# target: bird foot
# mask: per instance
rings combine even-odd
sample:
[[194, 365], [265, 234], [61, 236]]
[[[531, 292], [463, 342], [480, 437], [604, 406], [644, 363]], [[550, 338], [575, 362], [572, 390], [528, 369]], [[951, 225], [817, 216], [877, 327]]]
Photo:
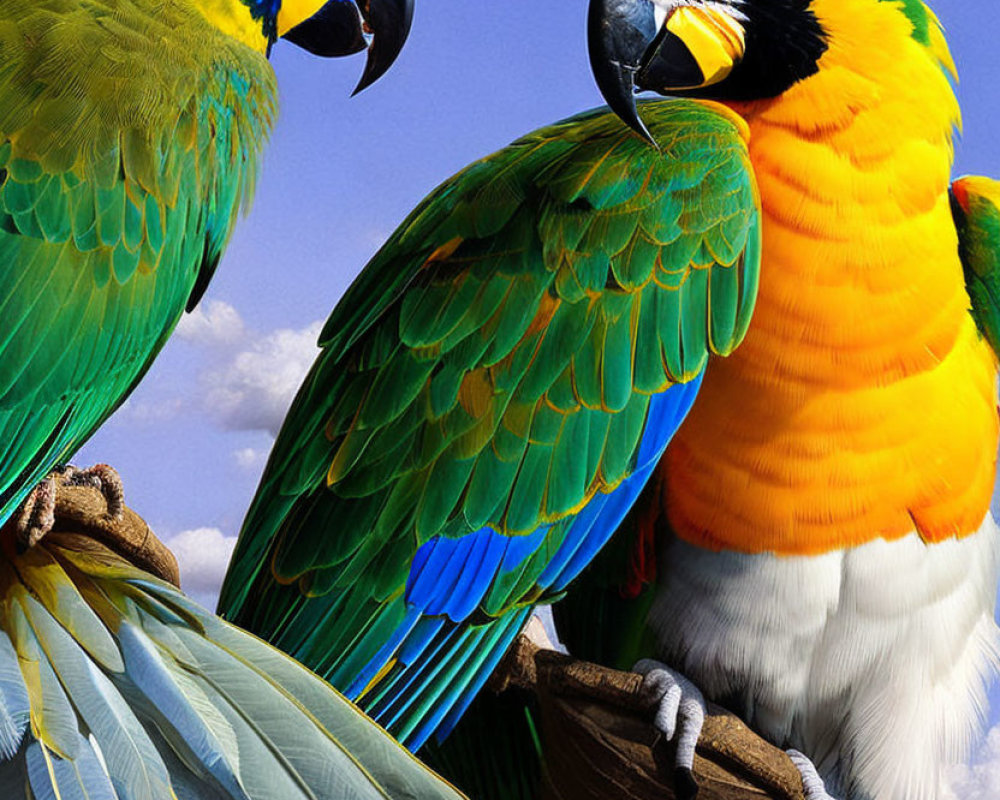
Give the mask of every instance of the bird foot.
[[113, 520], [121, 520], [123, 516], [125, 507], [123, 482], [118, 472], [108, 464], [98, 464], [86, 469], [79, 469], [71, 465], [65, 466], [61, 472], [61, 481], [64, 485], [92, 487], [98, 489], [104, 497], [107, 504], [107, 513]]
[[121, 520], [124, 514], [124, 489], [119, 473], [107, 464], [99, 464], [84, 470], [68, 465], [53, 471], [33, 489], [20, 508], [16, 526], [18, 551], [22, 553], [38, 544], [52, 529], [55, 523], [56, 493], [57, 483], [70, 486], [88, 486], [98, 489], [106, 500], [108, 516], [115, 520]]
[[797, 750], [791, 749], [786, 751], [795, 766], [799, 771], [802, 778], [804, 792], [806, 800], [838, 800], [827, 792], [824, 782], [811, 759]]
[[633, 667], [633, 671], [643, 676], [643, 690], [656, 708], [653, 724], [668, 740], [674, 741], [676, 747], [675, 768], [675, 792], [678, 798], [694, 798], [697, 794], [698, 788], [693, 776], [693, 765], [696, 746], [706, 717], [707, 707], [703, 695], [689, 679], [659, 662], [644, 658]]
[[34, 488], [22, 504], [19, 510], [16, 525], [17, 549], [19, 553], [23, 553], [38, 544], [45, 535], [50, 532], [55, 522], [56, 482], [54, 475], [50, 474]]

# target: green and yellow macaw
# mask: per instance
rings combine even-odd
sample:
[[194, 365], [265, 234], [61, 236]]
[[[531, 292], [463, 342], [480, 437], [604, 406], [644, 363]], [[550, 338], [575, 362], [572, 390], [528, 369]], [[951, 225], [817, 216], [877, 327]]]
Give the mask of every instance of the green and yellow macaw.
[[[128, 394], [147, 369], [182, 314], [197, 304], [222, 254], [240, 209], [251, 200], [260, 154], [276, 113], [276, 82], [265, 55], [280, 34], [325, 55], [350, 53], [365, 47], [361, 11], [347, 0], [8, 0], [0, 13], [0, 299], [0, 521], [4, 522], [54, 466], [65, 462]], [[411, 0], [373, 0], [363, 6], [367, 25], [383, 24], [372, 44], [362, 86], [390, 65], [409, 28]]]
[[[671, 665], [641, 664], [665, 700], [656, 724], [678, 739], [678, 767], [689, 770], [704, 703], [692, 681], [796, 756], [812, 799], [831, 791], [850, 800], [937, 799], [945, 765], [968, 752], [999, 648], [994, 615], [1000, 544], [989, 510], [996, 460], [998, 191], [978, 178], [949, 187], [953, 132], [960, 115], [951, 84], [954, 69], [938, 21], [920, 0], [593, 0], [590, 21], [592, 60], [600, 87], [635, 133], [606, 111], [592, 112], [531, 134], [461, 173], [430, 195], [396, 231], [333, 312], [320, 339], [323, 351], [293, 404], [245, 523], [222, 595], [221, 611], [328, 677], [412, 749], [451, 730], [535, 605], [570, 595], [562, 629], [572, 651], [613, 664], [649, 656]], [[575, 591], [569, 587], [619, 526], [618, 543]], [[467, 767], [474, 773], [504, 759], [488, 721], [493, 749]], [[634, 106], [634, 88], [689, 95]]]
[[360, 7], [338, 0], [5, 0], [0, 5], [0, 527], [0, 796], [44, 799], [392, 798], [458, 797], [333, 691], [281, 653], [218, 621], [113, 553], [56, 535], [26, 550], [11, 516], [36, 485], [76, 450], [139, 381], [184, 311], [197, 303], [225, 247], [238, 212], [250, 200], [260, 153], [275, 114], [275, 81], [265, 54], [281, 34], [327, 56], [365, 48], [364, 24], [376, 31], [362, 85], [388, 67], [410, 24], [408, 0], [372, 0]]

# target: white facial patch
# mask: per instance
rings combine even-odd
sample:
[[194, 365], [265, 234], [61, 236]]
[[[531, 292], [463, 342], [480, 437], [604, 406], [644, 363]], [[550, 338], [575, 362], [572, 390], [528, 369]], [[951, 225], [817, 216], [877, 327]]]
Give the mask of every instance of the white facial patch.
[[726, 14], [736, 20], [745, 22], [748, 18], [746, 14], [739, 10], [739, 6], [745, 5], [746, 0], [653, 0], [654, 8], [654, 17], [657, 31], [662, 27], [670, 13], [675, 9], [682, 6], [691, 6], [709, 9]]

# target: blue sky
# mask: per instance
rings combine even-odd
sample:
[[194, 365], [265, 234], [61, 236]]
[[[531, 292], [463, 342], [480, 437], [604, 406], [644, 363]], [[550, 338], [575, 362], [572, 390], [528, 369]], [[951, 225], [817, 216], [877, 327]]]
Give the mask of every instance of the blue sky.
[[[174, 547], [185, 568], [186, 589], [209, 604], [283, 411], [315, 352], [313, 345], [318, 328], [348, 284], [389, 233], [427, 192], [457, 170], [532, 129], [601, 103], [590, 75], [585, 48], [585, 0], [419, 0], [411, 39], [392, 72], [356, 99], [348, 97], [364, 66], [359, 58], [322, 61], [284, 43], [276, 47], [273, 60], [282, 92], [282, 114], [267, 152], [254, 208], [239, 227], [200, 311], [182, 325], [130, 402], [83, 449], [76, 463], [109, 462], [122, 472], [130, 504]], [[1000, 177], [1000, 61], [996, 56], [1000, 11], [995, 0], [937, 0], [933, 6], [945, 25], [962, 77], [959, 92], [966, 126], [958, 147], [956, 173], [975, 172]]]

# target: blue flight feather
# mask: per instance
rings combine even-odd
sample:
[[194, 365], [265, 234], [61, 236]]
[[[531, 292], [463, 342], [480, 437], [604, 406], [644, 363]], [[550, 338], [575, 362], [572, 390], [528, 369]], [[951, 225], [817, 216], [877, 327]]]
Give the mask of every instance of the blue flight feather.
[[615, 530], [603, 531], [604, 535], [591, 538], [591, 533], [600, 516], [602, 510], [608, 501], [609, 495], [602, 494], [594, 497], [572, 520], [567, 521], [568, 530], [560, 546], [537, 580], [538, 587], [548, 588], [558, 575], [562, 573], [565, 566], [578, 550], [592, 540], [606, 540]]
[[26, 758], [29, 780], [35, 800], [118, 800], [110, 781], [88, 740], [78, 733], [79, 743], [76, 749], [77, 753], [73, 759], [64, 759], [47, 750], [38, 741], [31, 741], [26, 750]]
[[423, 617], [414, 630], [414, 634], [408, 638], [398, 654], [398, 660], [405, 664], [413, 663], [420, 655], [440, 633], [447, 621], [444, 617], [435, 618]]
[[139, 629], [127, 622], [123, 622], [118, 634], [127, 674], [138, 690], [144, 694], [155, 710], [159, 712], [193, 754], [232, 797], [250, 799], [225, 756], [222, 746], [216, 736], [192, 708], [188, 699], [170, 674], [155, 646]]
[[501, 562], [506, 552], [506, 541], [510, 538], [496, 535], [493, 531], [487, 529], [476, 535], [476, 546], [467, 564], [468, 580], [464, 581], [465, 590], [450, 598], [446, 612], [450, 619], [457, 621], [463, 620], [470, 616], [482, 601], [493, 581], [497, 568], [497, 564]]

